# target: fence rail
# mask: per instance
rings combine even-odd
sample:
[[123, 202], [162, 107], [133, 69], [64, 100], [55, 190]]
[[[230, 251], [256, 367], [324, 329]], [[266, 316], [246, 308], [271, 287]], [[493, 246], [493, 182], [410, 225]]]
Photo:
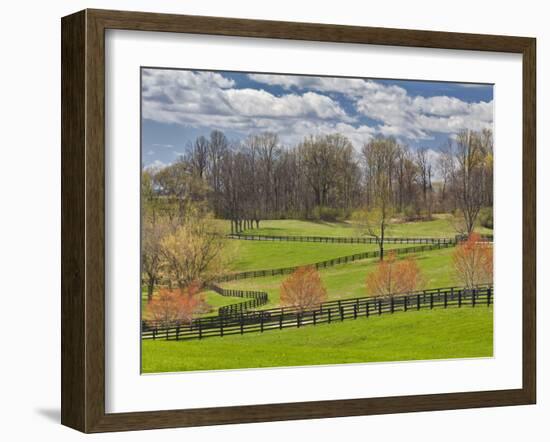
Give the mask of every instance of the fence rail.
[[493, 287], [489, 285], [472, 288], [448, 287], [383, 297], [367, 297], [338, 300], [322, 303], [319, 308], [307, 311], [301, 311], [295, 308], [283, 308], [245, 312], [237, 315], [202, 318], [190, 324], [173, 323], [162, 326], [151, 322], [142, 322], [142, 339], [157, 339], [178, 340], [199, 339], [257, 332], [261, 332], [339, 322], [351, 319], [368, 318], [374, 315], [392, 314], [398, 311], [405, 311], [440, 308], [460, 308], [492, 305], [494, 296]]
[[[479, 234], [479, 238], [483, 241], [493, 242], [494, 238], [495, 237], [491, 234]], [[468, 235], [464, 234], [460, 234], [462, 235], [456, 235], [454, 239], [455, 239], [456, 242], [460, 242], [465, 241], [468, 239]]]
[[263, 291], [251, 291], [235, 289], [225, 289], [214, 284], [210, 284], [208, 288], [223, 296], [232, 297], [248, 298], [248, 300], [220, 307], [218, 310], [218, 316], [228, 316], [241, 313], [261, 306], [268, 303], [268, 293]]
[[[227, 236], [232, 239], [257, 241], [304, 242], [327, 243], [365, 244], [379, 244], [379, 239], [372, 237], [335, 237], [313, 236], [286, 236], [264, 235], [236, 234], [231, 234]], [[390, 244], [438, 244], [455, 242], [457, 238], [412, 237], [386, 237], [383, 242]]]
[[[311, 266], [320, 269], [370, 258], [375, 258], [380, 256], [380, 251], [372, 251], [353, 254], [314, 263], [282, 268], [261, 270], [254, 270], [230, 274], [222, 276], [216, 279], [216, 282], [224, 282], [236, 280], [262, 277], [289, 274], [293, 272], [300, 267]], [[446, 242], [387, 250], [384, 253], [394, 252], [398, 255], [411, 253], [415, 253], [434, 250], [456, 246], [456, 242]]]

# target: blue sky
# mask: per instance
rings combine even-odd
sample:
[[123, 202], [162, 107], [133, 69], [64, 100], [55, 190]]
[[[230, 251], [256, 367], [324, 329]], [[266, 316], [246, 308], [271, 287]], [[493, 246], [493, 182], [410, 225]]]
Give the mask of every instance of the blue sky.
[[145, 166], [170, 164], [183, 154], [197, 136], [209, 134], [213, 129], [222, 130], [229, 139], [237, 143], [252, 134], [264, 131], [277, 132], [283, 146], [292, 147], [299, 143], [305, 136], [338, 132], [348, 137], [357, 150], [376, 135], [392, 135], [401, 143], [415, 147], [426, 147], [435, 151], [460, 130], [465, 128], [477, 130], [493, 126], [493, 85], [443, 82], [285, 75], [142, 68], [142, 161]]

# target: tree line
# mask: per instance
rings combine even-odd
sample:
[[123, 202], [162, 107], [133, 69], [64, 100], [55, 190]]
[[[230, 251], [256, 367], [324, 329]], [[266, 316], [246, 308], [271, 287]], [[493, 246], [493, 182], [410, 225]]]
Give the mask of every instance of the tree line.
[[349, 219], [356, 210], [382, 210], [409, 220], [430, 219], [435, 212], [456, 212], [457, 230], [461, 233], [471, 234], [482, 210], [487, 223], [492, 223], [493, 184], [493, 141], [492, 130], [479, 131], [462, 130], [437, 151], [422, 147], [415, 149], [399, 143], [392, 137], [377, 137], [357, 149], [348, 138], [340, 134], [308, 136], [295, 146], [284, 146], [276, 133], [267, 132], [256, 134], [238, 142], [230, 141], [223, 132], [214, 129], [209, 137], [198, 136], [177, 162], [161, 169], [145, 168], [143, 181], [148, 183], [149, 199], [156, 198], [173, 217], [183, 216], [187, 204], [200, 204], [219, 218], [230, 220], [232, 233], [259, 227], [263, 219], [321, 219], [326, 220]]

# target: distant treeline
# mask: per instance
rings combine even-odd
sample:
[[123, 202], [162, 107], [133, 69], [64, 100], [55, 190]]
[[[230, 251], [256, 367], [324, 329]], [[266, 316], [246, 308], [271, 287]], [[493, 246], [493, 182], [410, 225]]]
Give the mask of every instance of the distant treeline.
[[154, 199], [164, 201], [173, 216], [185, 212], [185, 206], [191, 203], [202, 205], [217, 217], [231, 220], [232, 232], [239, 232], [247, 228], [259, 227], [261, 220], [287, 218], [332, 220], [349, 217], [355, 209], [377, 207], [381, 200], [407, 219], [430, 218], [433, 212], [459, 212], [467, 231], [471, 231], [481, 209], [486, 206], [485, 218], [492, 223], [493, 186], [493, 131], [461, 131], [438, 150], [423, 148], [414, 149], [398, 143], [393, 137], [377, 137], [362, 146], [353, 146], [350, 140], [339, 134], [307, 137], [296, 146], [284, 146], [275, 133], [262, 133], [252, 136], [241, 142], [230, 142], [223, 132], [216, 130], [207, 137], [199, 136], [176, 163], [160, 169], [144, 168], [143, 194], [146, 201]]

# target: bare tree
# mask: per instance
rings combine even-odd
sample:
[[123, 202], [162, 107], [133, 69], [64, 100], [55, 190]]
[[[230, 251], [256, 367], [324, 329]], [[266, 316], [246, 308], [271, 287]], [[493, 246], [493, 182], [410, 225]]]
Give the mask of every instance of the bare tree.
[[215, 214], [220, 216], [222, 209], [222, 201], [219, 199], [222, 192], [222, 183], [221, 172], [223, 165], [223, 160], [229, 147], [229, 143], [225, 135], [221, 131], [215, 130], [210, 133], [210, 140], [208, 144], [208, 182], [210, 187], [213, 192], [213, 205]]
[[363, 147], [363, 154], [366, 166], [366, 171], [368, 179], [367, 184], [370, 188], [371, 195], [369, 199], [370, 204], [368, 208], [357, 211], [355, 215], [355, 221], [358, 228], [365, 234], [375, 238], [379, 247], [380, 255], [380, 260], [384, 260], [384, 241], [390, 221], [394, 212], [392, 189], [392, 180], [396, 157], [398, 149], [396, 141], [392, 138], [385, 138], [381, 137], [371, 141]]
[[440, 194], [440, 203], [444, 210], [454, 210], [455, 208], [454, 204], [451, 200], [452, 193], [448, 191], [452, 183], [455, 172], [455, 165], [454, 146], [453, 142], [450, 138], [445, 146], [441, 146], [436, 167], [438, 170], [442, 180], [442, 184]]
[[141, 245], [142, 263], [142, 271], [146, 277], [147, 295], [148, 302], [151, 302], [156, 284], [159, 282], [163, 264], [163, 256], [161, 242], [167, 231], [167, 225], [157, 218], [154, 223], [150, 217], [144, 217], [142, 224], [142, 241]]
[[342, 205], [351, 205], [351, 199], [358, 182], [358, 171], [351, 142], [345, 137], [339, 134], [333, 134], [324, 136], [309, 137], [304, 140], [299, 147], [300, 159], [304, 174], [310, 187], [313, 191], [315, 205], [320, 207], [331, 205], [335, 206]]
[[205, 178], [207, 170], [208, 165], [209, 153], [209, 141], [203, 136], [198, 136], [193, 145], [190, 157], [190, 162], [192, 166], [193, 170], [196, 175], [202, 179]]
[[457, 164], [457, 170], [455, 174], [455, 188], [457, 203], [463, 217], [467, 233], [470, 234], [474, 229], [478, 215], [483, 203], [483, 173], [484, 157], [481, 140], [479, 134], [468, 130], [463, 130], [458, 133], [456, 140], [456, 149], [455, 156]]
[[432, 177], [432, 166], [429, 154], [429, 149], [422, 147], [416, 151], [416, 162], [418, 169], [418, 176], [419, 182], [422, 192], [424, 208], [428, 219], [432, 218]]

